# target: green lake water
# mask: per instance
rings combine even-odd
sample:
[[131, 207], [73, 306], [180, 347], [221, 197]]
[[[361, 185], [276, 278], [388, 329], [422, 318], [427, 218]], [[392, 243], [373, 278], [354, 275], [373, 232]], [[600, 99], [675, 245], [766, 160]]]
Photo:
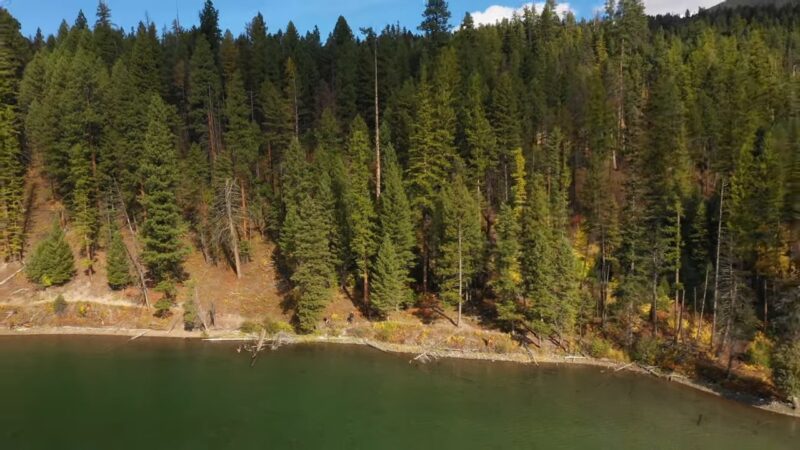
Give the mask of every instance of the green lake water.
[[143, 449], [548, 449], [800, 449], [800, 420], [772, 414], [646, 376], [585, 367], [533, 366], [472, 361], [443, 360], [422, 366], [409, 364], [407, 355], [387, 355], [368, 348], [333, 345], [294, 346], [263, 353], [251, 369], [249, 355], [235, 352], [235, 345], [176, 340], [75, 337], [0, 337], [0, 449]]

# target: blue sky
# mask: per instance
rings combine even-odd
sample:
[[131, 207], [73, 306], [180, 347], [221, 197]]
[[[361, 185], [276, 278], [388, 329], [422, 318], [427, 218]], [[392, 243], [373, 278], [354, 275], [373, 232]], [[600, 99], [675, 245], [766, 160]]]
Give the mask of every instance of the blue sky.
[[[283, 28], [289, 20], [293, 20], [301, 32], [318, 26], [325, 37], [334, 24], [338, 15], [343, 15], [354, 30], [366, 25], [379, 29], [388, 24], [397, 22], [414, 30], [419, 21], [425, 0], [217, 0], [213, 3], [220, 11], [221, 29], [230, 29], [235, 35], [244, 30], [245, 24], [259, 11], [263, 14], [271, 31]], [[6, 6], [21, 23], [23, 34], [32, 36], [38, 26], [47, 34], [55, 32], [63, 18], [71, 24], [81, 8], [92, 23], [98, 0], [0, 0], [0, 5]], [[188, 27], [197, 22], [197, 15], [205, 0], [107, 0], [115, 24], [128, 30], [147, 15], [159, 26], [169, 25], [177, 15], [183, 25]], [[532, 0], [449, 0], [454, 26], [459, 23], [465, 12], [482, 12], [484, 20], [491, 21], [496, 17], [507, 14]], [[660, 12], [665, 9], [682, 11], [688, 8], [694, 11], [700, 5], [713, 5], [717, 0], [644, 0], [649, 9]], [[567, 6], [580, 17], [591, 17], [604, 0], [570, 0]]]

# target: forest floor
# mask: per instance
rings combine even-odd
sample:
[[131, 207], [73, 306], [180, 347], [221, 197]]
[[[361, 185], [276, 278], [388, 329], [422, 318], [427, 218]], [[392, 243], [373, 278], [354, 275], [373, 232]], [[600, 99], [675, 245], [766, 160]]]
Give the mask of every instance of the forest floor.
[[[214, 264], [206, 261], [200, 251], [191, 251], [184, 265], [188, 277], [179, 290], [176, 305], [168, 317], [156, 317], [152, 308], [144, 304], [140, 290], [134, 287], [114, 292], [106, 284], [105, 251], [98, 251], [93, 262], [94, 271], [89, 274], [77, 249], [77, 238], [67, 229], [67, 237], [74, 250], [79, 274], [67, 285], [42, 289], [27, 280], [20, 264], [0, 264], [0, 335], [73, 334], [252, 340], [266, 323], [288, 331], [294, 309], [286, 296], [287, 284], [274, 265], [274, 245], [257, 237], [251, 240], [251, 255], [239, 279], [225, 262]], [[392, 312], [385, 322], [372, 322], [362, 315], [359, 304], [347, 291], [340, 290], [327, 308], [316, 333], [306, 336], [285, 333], [291, 343], [321, 342], [368, 345], [379, 350], [412, 354], [420, 361], [446, 357], [510, 361], [529, 364], [579, 364], [601, 366], [613, 370], [631, 370], [656, 376], [773, 411], [800, 417], [800, 412], [777, 400], [774, 388], [764, 372], [737, 362], [728, 377], [722, 359], [699, 357], [697, 352], [673, 365], [657, 368], [630, 362], [622, 351], [612, 351], [607, 358], [590, 357], [588, 338], [565, 344], [559, 342], [512, 335], [484, 323], [480, 315], [470, 311], [463, 317], [461, 327], [456, 327], [456, 310], [445, 306], [414, 308]], [[27, 181], [30, 215], [25, 229], [29, 239], [27, 252], [48, 233], [55, 221], [59, 221], [64, 207], [52, 198], [49, 186], [34, 167]], [[193, 299], [200, 307], [200, 312], [205, 318], [212, 309], [216, 320], [203, 331], [184, 331], [182, 303]], [[60, 295], [67, 301], [67, 309], [59, 314], [54, 311], [54, 299]], [[126, 241], [133, 248], [133, 239], [128, 230], [122, 230]], [[150, 303], [154, 304], [160, 295], [150, 290]]]

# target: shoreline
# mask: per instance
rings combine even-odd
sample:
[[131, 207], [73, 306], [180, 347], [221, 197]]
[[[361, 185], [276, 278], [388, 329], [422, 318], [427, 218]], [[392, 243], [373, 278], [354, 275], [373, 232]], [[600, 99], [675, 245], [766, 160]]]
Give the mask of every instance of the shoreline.
[[[506, 362], [530, 365], [557, 365], [561, 364], [612, 369], [614, 373], [622, 371], [651, 376], [708, 394], [723, 398], [764, 411], [800, 419], [800, 410], [795, 410], [788, 404], [774, 399], [767, 400], [717, 387], [711, 383], [674, 373], [665, 373], [656, 368], [650, 368], [634, 363], [623, 363], [607, 359], [600, 359], [584, 356], [565, 356], [550, 354], [497, 353], [466, 351], [446, 348], [432, 349], [418, 345], [386, 343], [358, 337], [321, 335], [315, 336], [291, 335], [282, 345], [309, 344], [330, 344], [366, 346], [385, 353], [417, 355], [408, 361], [413, 362], [424, 355], [433, 359], [445, 358], [497, 362]], [[204, 335], [182, 330], [156, 330], [152, 329], [85, 327], [67, 326], [63, 327], [41, 327], [6, 329], [0, 329], [0, 337], [18, 336], [66, 336], [129, 337], [131, 341], [141, 338], [172, 339], [186, 339], [210, 342], [248, 342], [258, 339], [253, 335], [246, 335], [234, 330], [215, 330]]]

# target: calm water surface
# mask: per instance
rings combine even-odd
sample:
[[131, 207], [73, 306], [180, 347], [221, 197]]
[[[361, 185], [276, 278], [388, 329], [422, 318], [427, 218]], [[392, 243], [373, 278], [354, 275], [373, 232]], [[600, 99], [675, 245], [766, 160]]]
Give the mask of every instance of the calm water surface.
[[800, 450], [800, 420], [774, 415], [648, 377], [579, 367], [534, 367], [510, 364], [446, 360], [422, 366], [408, 365], [408, 356], [383, 354], [366, 348], [329, 345], [287, 347], [263, 354], [252, 369], [248, 355], [236, 353], [232, 345], [192, 341], [74, 337], [0, 337], [0, 449], [438, 449], [787, 449]]

